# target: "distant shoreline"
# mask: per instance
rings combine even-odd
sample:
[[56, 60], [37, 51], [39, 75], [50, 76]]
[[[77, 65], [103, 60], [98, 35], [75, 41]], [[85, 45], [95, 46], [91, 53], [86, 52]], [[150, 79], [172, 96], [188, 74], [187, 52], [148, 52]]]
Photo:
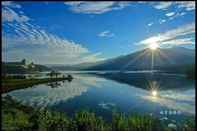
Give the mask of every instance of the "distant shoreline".
[[17, 89], [21, 89], [29, 87], [40, 84], [42, 84], [50, 82], [55, 82], [59, 81], [68, 80], [68, 81], [72, 79], [67, 77], [66, 77], [64, 78], [44, 78], [34, 79], [36, 78], [32, 79], [2, 79], [1, 92], [2, 93], [6, 93], [10, 91], [16, 90]]

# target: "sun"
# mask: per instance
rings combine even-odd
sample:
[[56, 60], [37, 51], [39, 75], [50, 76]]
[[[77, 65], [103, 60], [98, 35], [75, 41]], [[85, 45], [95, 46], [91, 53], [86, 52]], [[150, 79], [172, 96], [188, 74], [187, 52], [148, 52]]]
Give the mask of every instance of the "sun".
[[152, 93], [152, 96], [156, 97], [157, 96], [157, 92], [158, 91], [154, 90], [150, 93]]
[[156, 43], [153, 43], [149, 45], [149, 49], [154, 50], [155, 50], [160, 46]]

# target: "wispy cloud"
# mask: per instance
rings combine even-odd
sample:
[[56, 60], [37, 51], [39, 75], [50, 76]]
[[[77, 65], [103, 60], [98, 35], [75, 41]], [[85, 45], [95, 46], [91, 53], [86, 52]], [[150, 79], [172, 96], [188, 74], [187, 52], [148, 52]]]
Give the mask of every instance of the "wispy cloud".
[[21, 23], [21, 22], [25, 22], [29, 20], [30, 20], [30, 18], [24, 15], [21, 15], [17, 13], [13, 10], [11, 8], [7, 8], [11, 6], [9, 4], [9, 6], [2, 9], [2, 21], [5, 22], [14, 22], [15, 21]]
[[99, 37], [113, 37], [115, 35], [113, 33], [108, 30], [104, 31], [98, 34]]
[[195, 1], [184, 1], [180, 2], [175, 2], [177, 3], [179, 8], [183, 8], [187, 11], [195, 10]]
[[[103, 54], [101, 52], [97, 52], [99, 53], [92, 54], [82, 58], [81, 63], [92, 62], [98, 61], [98, 57], [101, 57], [99, 56]], [[105, 58], [99, 58], [99, 62], [101, 60], [105, 60]]]
[[181, 45], [190, 44], [194, 44], [194, 41], [193, 40], [195, 39], [191, 38], [182, 38], [180, 39], [175, 39], [162, 42], [163, 45]]
[[166, 9], [172, 5], [172, 2], [155, 2], [153, 5], [154, 8], [159, 9]]
[[143, 3], [147, 3], [151, 5], [156, 9], [161, 10], [166, 10], [171, 7], [174, 6], [176, 8], [181, 8], [187, 11], [190, 11], [195, 10], [195, 1], [184, 1], [178, 2], [180, 1], [176, 1], [174, 2], [145, 2]]
[[166, 20], [164, 19], [159, 19], [159, 23], [161, 24], [166, 22]]
[[[137, 2], [140, 4], [146, 4], [153, 7], [154, 8], [158, 10], [163, 11], [168, 18], [166, 19], [165, 20], [165, 21], [174, 20], [176, 18], [178, 18], [184, 15], [188, 14], [188, 12], [196, 10], [195, 9], [195, 1], [184, 1], [178, 2], [180, 1], [169, 2], [169, 1], [167, 2]], [[171, 12], [166, 13], [167, 10], [170, 10]], [[160, 21], [159, 21], [160, 24], [165, 23]]]
[[169, 17], [174, 15], [176, 13], [174, 12], [171, 12], [164, 14]]
[[147, 24], [149, 25], [147, 26], [152, 26], [153, 24], [153, 22], [151, 22]]
[[153, 43], [157, 43], [161, 45], [159, 46], [164, 46], [166, 45], [171, 46], [183, 44], [194, 44], [194, 40], [193, 37], [189, 36], [195, 33], [195, 23], [189, 23], [191, 24], [184, 25], [179, 27], [175, 29], [170, 30], [166, 32], [158, 34], [154, 36], [148, 38], [139, 42], [139, 43], [136, 44], [139, 45], [147, 45]]
[[128, 6], [129, 6], [129, 2], [115, 2], [111, 1], [95, 2], [88, 2], [80, 1], [82, 2], [77, 1], [79, 2], [65, 2], [66, 5], [68, 5], [70, 10], [76, 13], [94, 14], [100, 14], [114, 10], [119, 10], [124, 8]]
[[21, 6], [20, 5], [15, 3], [11, 1], [5, 1], [1, 2], [3, 6], [6, 6], [12, 8], [21, 8]]
[[[13, 3], [4, 3], [4, 7], [2, 8], [3, 30], [3, 34], [2, 38], [4, 59], [8, 60], [12, 60], [21, 59], [25, 57], [26, 58], [35, 60], [37, 62], [45, 64], [57, 63], [62, 64], [75, 64], [83, 62], [88, 62], [89, 59], [92, 63], [93, 59], [95, 61], [101, 60], [104, 58], [100, 58], [101, 53], [97, 54], [98, 53], [93, 53], [85, 47], [80, 44], [73, 41], [65, 38], [61, 38], [56, 35], [47, 32], [37, 25], [33, 24], [29, 17], [25, 16], [26, 15], [21, 15], [16, 11], [12, 8]], [[7, 31], [8, 28], [9, 32], [5, 32]]]

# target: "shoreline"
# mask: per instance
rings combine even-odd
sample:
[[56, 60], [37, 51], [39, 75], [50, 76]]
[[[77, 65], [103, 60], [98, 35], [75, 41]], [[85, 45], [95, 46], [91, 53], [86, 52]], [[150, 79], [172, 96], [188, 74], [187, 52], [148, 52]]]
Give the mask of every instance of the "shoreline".
[[6, 93], [14, 90], [27, 88], [30, 87], [34, 86], [35, 85], [42, 84], [50, 82], [55, 82], [67, 80], [70, 81], [73, 79], [71, 78], [66, 77], [64, 78], [40, 78], [24, 79], [2, 79], [1, 89], [1, 93]]

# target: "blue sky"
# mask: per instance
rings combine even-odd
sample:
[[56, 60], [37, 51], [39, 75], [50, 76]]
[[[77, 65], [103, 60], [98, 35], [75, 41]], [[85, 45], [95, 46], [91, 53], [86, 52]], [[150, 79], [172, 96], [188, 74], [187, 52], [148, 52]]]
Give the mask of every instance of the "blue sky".
[[195, 2], [115, 2], [111, 1], [105, 2], [14, 2], [8, 1], [10, 2], [2, 2], [2, 22], [3, 60], [8, 61], [14, 61], [26, 58], [37, 63], [46, 64], [74, 64], [86, 62], [93, 62], [128, 54], [147, 47], [151, 43], [159, 43], [160, 48], [167, 48], [175, 46], [183, 46], [189, 48], [195, 48]]

